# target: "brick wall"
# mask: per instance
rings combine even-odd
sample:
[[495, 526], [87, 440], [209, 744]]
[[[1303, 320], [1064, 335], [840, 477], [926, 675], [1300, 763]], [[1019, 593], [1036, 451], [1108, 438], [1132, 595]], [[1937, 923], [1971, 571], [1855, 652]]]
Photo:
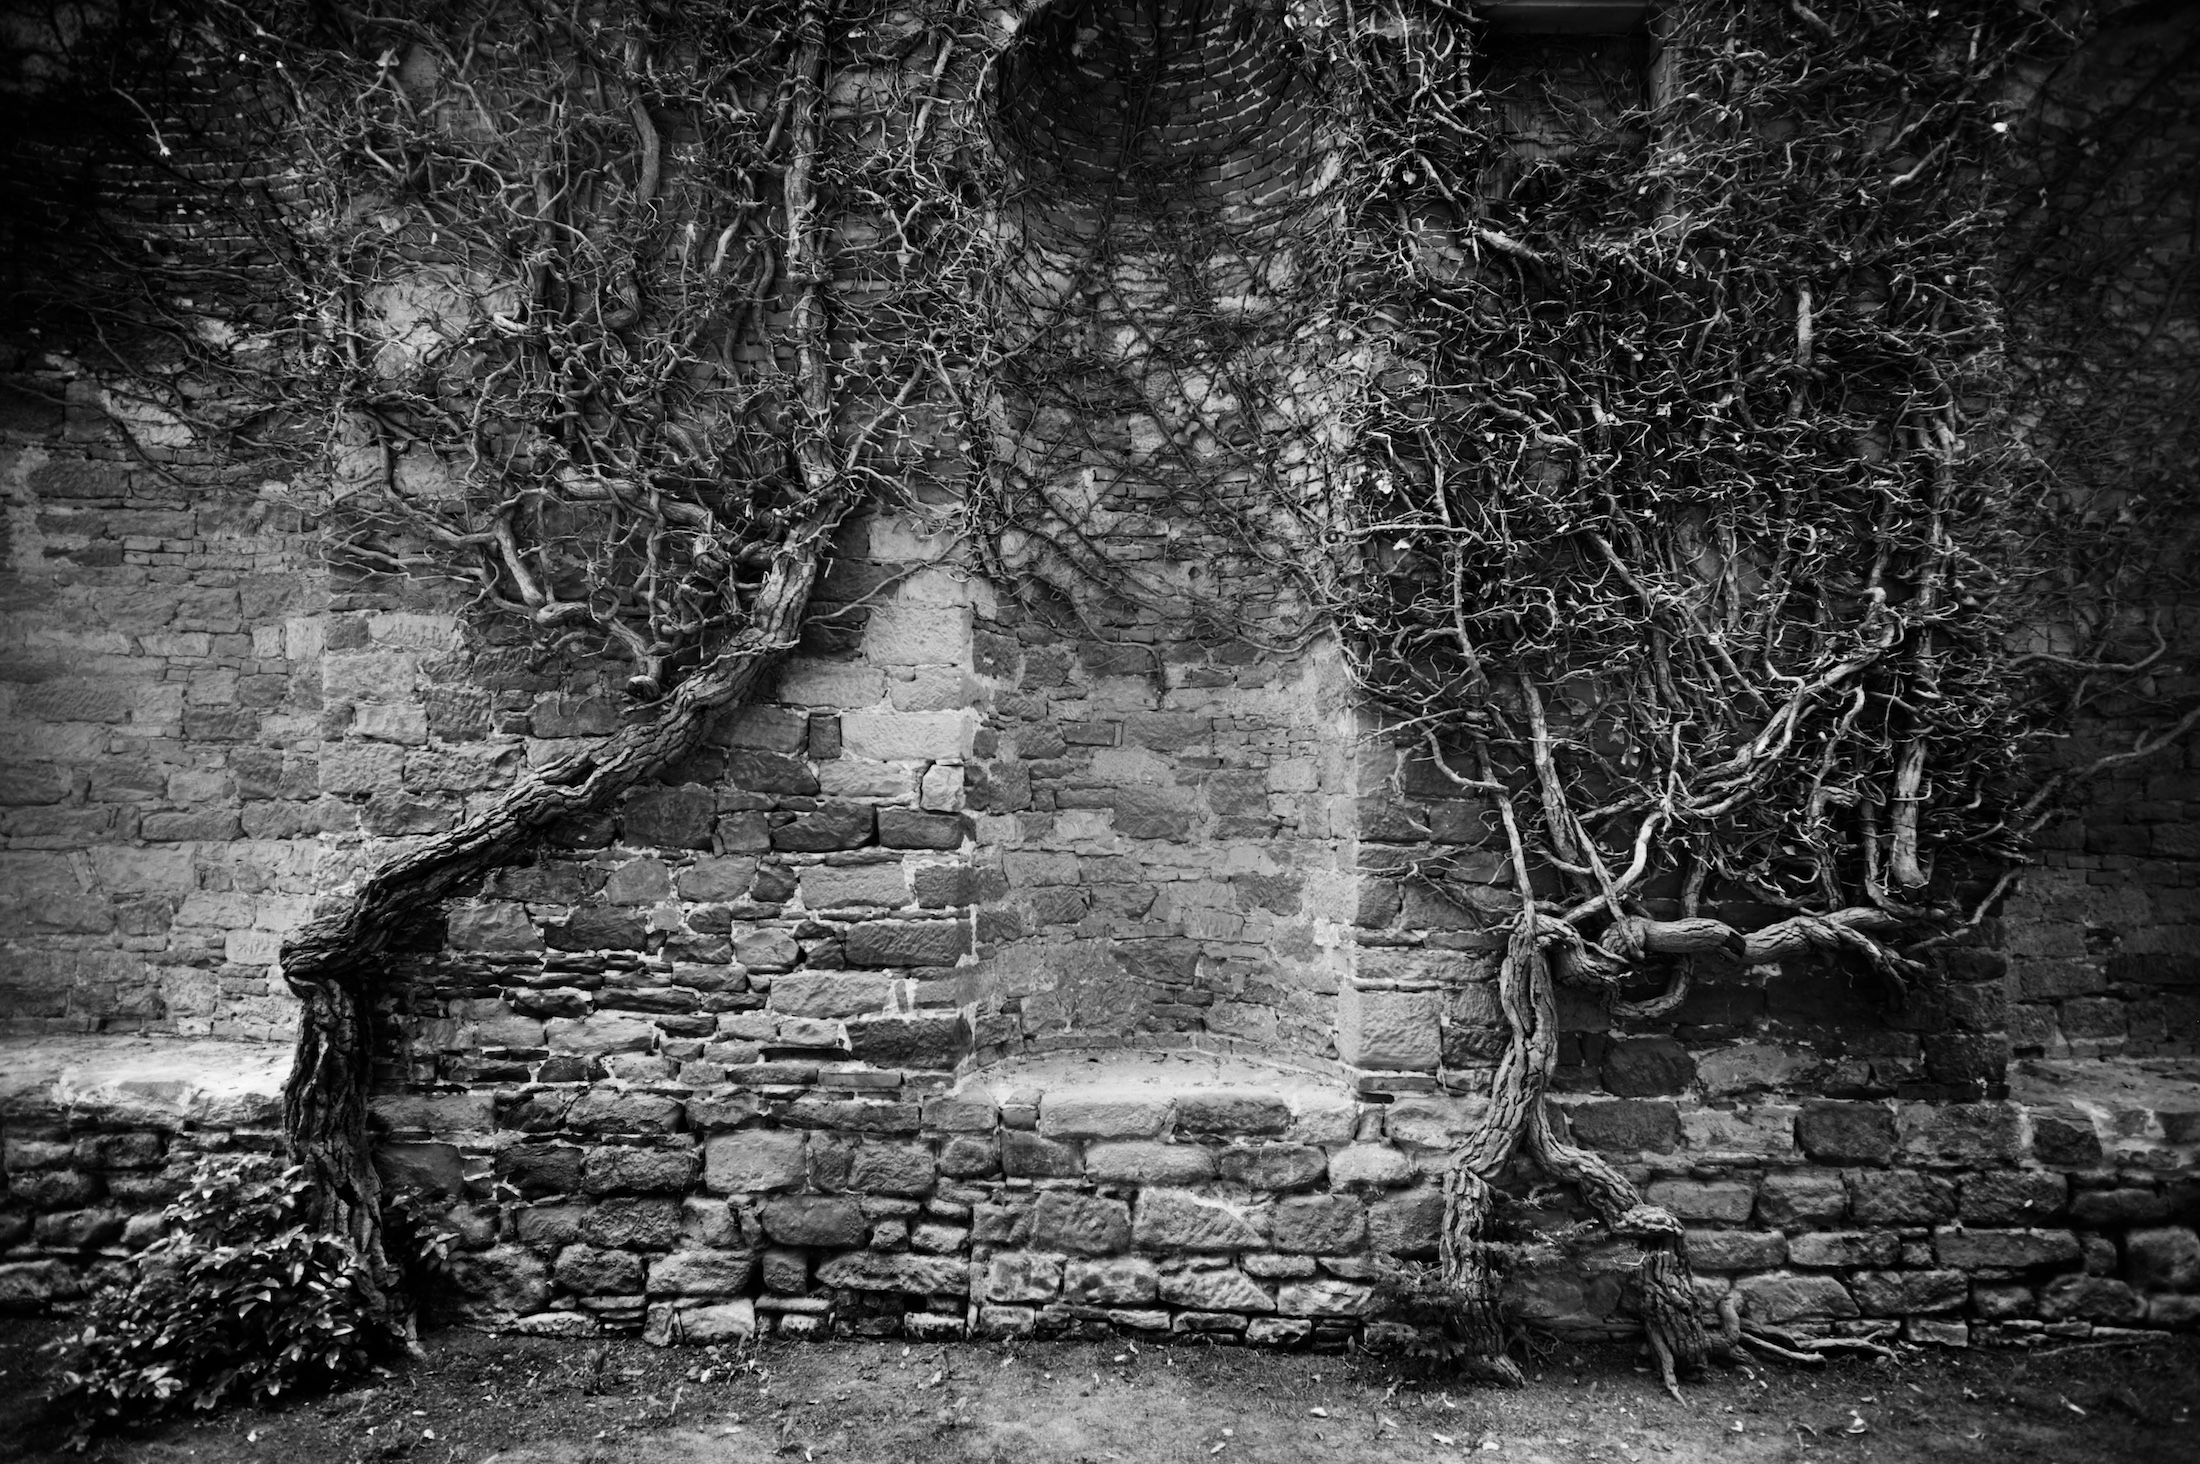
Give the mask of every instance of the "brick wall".
[[[0, 640], [0, 727], [7, 746], [0, 798], [0, 1018], [12, 1034], [133, 1030], [279, 1038], [289, 1029], [289, 1001], [268, 978], [280, 937], [305, 909], [320, 856], [313, 750], [319, 739], [321, 587], [310, 566], [312, 521], [287, 484], [194, 469], [186, 460], [143, 462], [123, 444], [94, 385], [61, 360], [37, 356], [10, 361], [15, 392], [0, 423], [0, 475], [9, 508], [4, 622]], [[140, 442], [160, 446], [160, 422], [136, 421]]]

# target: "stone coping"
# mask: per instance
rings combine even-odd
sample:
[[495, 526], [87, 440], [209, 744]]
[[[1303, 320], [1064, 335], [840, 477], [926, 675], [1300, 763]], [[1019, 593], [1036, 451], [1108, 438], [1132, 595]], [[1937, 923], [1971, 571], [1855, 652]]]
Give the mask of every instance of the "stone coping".
[[193, 1126], [213, 1128], [265, 1128], [280, 1122], [282, 1091], [295, 1051], [290, 1043], [254, 1043], [202, 1038], [82, 1035], [0, 1041], [0, 1116], [25, 1117], [65, 1112], [117, 1125], [165, 1129]]
[[1229, 1091], [1330, 1105], [1351, 1099], [1348, 1076], [1245, 1053], [1223, 1053], [1194, 1049], [1108, 1049], [1009, 1058], [962, 1075], [952, 1090], [960, 1097], [989, 1097], [1001, 1106], [1032, 1104], [1049, 1091], [1095, 1097], [1118, 1091], [1139, 1096], [1154, 1096], [1182, 1090], [1205, 1093]]

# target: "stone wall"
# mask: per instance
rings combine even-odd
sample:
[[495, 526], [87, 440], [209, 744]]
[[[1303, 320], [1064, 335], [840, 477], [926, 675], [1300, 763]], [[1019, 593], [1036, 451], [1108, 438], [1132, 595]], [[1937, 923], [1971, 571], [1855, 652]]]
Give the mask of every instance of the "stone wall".
[[[2073, 210], [2078, 222], [2041, 244], [2031, 284], [2042, 307], [2033, 333], [2051, 350], [2050, 377], [2083, 421], [2067, 430], [2088, 455], [2074, 475], [2107, 508], [2145, 490], [2157, 499], [2145, 528], [2157, 576], [2125, 605], [2124, 641], [2135, 659], [2159, 645], [2146, 670], [2054, 753], [2065, 769], [2124, 752], [2200, 695], [2200, 614], [2187, 573], [2200, 549], [2200, 521], [2190, 489], [2195, 344], [2200, 342], [2200, 298], [2192, 288], [2200, 198], [2200, 75], [2169, 58], [2190, 55], [2196, 31], [2190, 7], [2130, 5], [2051, 79], [2032, 143], [2040, 195]], [[2116, 770], [2087, 790], [2075, 815], [2045, 831], [2041, 869], [2028, 873], [2007, 914], [2009, 1033], [2018, 1053], [2045, 1058], [2191, 1058], [2200, 1049], [2200, 755], [2190, 741]], [[2047, 634], [2039, 648], [2071, 650], [2076, 642]]]
[[298, 919], [315, 885], [322, 824], [315, 756], [320, 733], [322, 584], [310, 566], [312, 521], [284, 483], [196, 468], [183, 453], [149, 463], [130, 450], [110, 414], [121, 415], [141, 443], [162, 447], [167, 424], [108, 397], [64, 359], [36, 353], [1, 358], [11, 385], [0, 410], [0, 491], [6, 495], [6, 560], [0, 579], [0, 1029], [12, 1035], [147, 1030], [257, 1038], [286, 1036], [290, 1009], [269, 975], [281, 934]]
[[[558, 1334], [643, 1326], [653, 1335], [1147, 1331], [1326, 1345], [1387, 1337], [1376, 1286], [1395, 1262], [1433, 1256], [1440, 1166], [1483, 1104], [1501, 1034], [1493, 978], [1514, 896], [1484, 809], [1425, 759], [1361, 734], [1334, 651], [1271, 652], [1097, 595], [1008, 594], [978, 574], [944, 504], [869, 509], [845, 527], [803, 644], [757, 703], [724, 716], [699, 752], [465, 895], [393, 961], [378, 1059], [380, 1159], [391, 1182], [439, 1195], [458, 1239], [458, 1290], [469, 1315]], [[559, 659], [465, 616], [443, 587], [323, 568], [309, 488], [132, 456], [68, 362], [22, 356], [0, 428], [8, 528], [0, 728], [16, 751], [0, 781], [0, 1012], [7, 1022], [0, 1302], [60, 1301], [155, 1233], [151, 1217], [200, 1152], [268, 1149], [292, 1011], [269, 967], [306, 902], [409, 839], [447, 829], [516, 776], [617, 725], [625, 703], [608, 667]], [[1813, 963], [1750, 971], [1701, 957], [1690, 999], [1666, 1020], [1615, 1028], [1598, 1007], [1567, 1001], [1557, 1103], [1575, 1140], [1608, 1153], [1690, 1226], [1702, 1286], [1777, 1324], [1858, 1331], [1906, 1318], [1912, 1337], [1949, 1341], [2195, 1319], [2200, 1093], [2172, 1073], [2137, 1095], [2104, 1075], [2004, 1069], [2009, 1029], [2029, 1055], [2080, 1054], [2098, 1002], [2119, 1004], [2124, 1051], [2188, 1052], [2200, 1014], [2176, 1001], [2189, 882], [2181, 770], [2157, 763], [2094, 803], [2008, 923], [2009, 949], [1957, 952], [1946, 985], [1907, 1005]], [[1581, 1331], [1626, 1315], [1630, 1253], [1611, 1246], [1515, 1278], [1522, 1315]], [[1125, 504], [1118, 549], [1159, 560], [1204, 529], [1154, 500]], [[1504, 1216], [1526, 1238], [1581, 1217], [1544, 1197]], [[1277, 145], [1297, 169], [1308, 134], [1296, 121]], [[1434, 865], [1454, 875], [1456, 900], [1413, 876]]]
[[[1433, 1259], [1442, 1204], [1439, 1175], [1479, 1102], [1428, 1096], [1369, 1102], [1309, 1076], [1246, 1060], [1122, 1054], [1103, 1067], [1064, 1055], [1001, 1065], [965, 1080], [911, 1073], [891, 1088], [837, 1085], [825, 1068], [783, 1064], [774, 1081], [699, 1092], [661, 1083], [520, 1085], [390, 1094], [377, 1102], [384, 1176], [441, 1200], [455, 1236], [448, 1313], [553, 1336], [637, 1328], [658, 1342], [739, 1337], [1189, 1334], [1266, 1344], [1397, 1345], [1412, 1329], [1385, 1316], [1383, 1279], [1403, 1261]], [[2200, 1088], [2190, 1085], [2105, 1113], [2047, 1100], [1966, 1104], [1767, 1099], [1719, 1108], [1689, 1100], [1560, 1099], [1573, 1138], [1609, 1154], [1686, 1224], [1704, 1300], [1734, 1294], [1747, 1317], [1807, 1334], [1883, 1335], [1956, 1345], [2200, 1323]], [[268, 1148], [282, 1064], [236, 1065], [211, 1084], [208, 1053], [164, 1044], [79, 1041], [0, 1090], [10, 1185], [0, 1306], [60, 1303], [157, 1234], [156, 1210], [202, 1153]], [[1633, 1252], [1609, 1243], [1559, 1262], [1522, 1263], [1507, 1282], [1513, 1312], [1564, 1334], [1604, 1335], [1628, 1325]], [[1507, 1204], [1500, 1221], [1524, 1242], [1584, 1219], [1562, 1196], [1542, 1191]]]

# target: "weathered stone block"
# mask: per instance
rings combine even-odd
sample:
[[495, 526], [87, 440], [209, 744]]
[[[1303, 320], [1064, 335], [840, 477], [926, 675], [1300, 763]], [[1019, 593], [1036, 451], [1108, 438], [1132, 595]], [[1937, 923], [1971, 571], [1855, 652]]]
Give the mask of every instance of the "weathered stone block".
[[791, 1247], [773, 1246], [761, 1253], [760, 1268], [763, 1286], [769, 1292], [782, 1295], [799, 1295], [807, 1291], [809, 1282], [809, 1260], [806, 1252]]
[[2016, 1270], [2049, 1265], [2063, 1266], [2077, 1263], [2083, 1255], [2076, 1237], [2066, 1230], [1970, 1230], [1944, 1227], [1933, 1234], [1934, 1255], [1941, 1265], [1969, 1270], [1976, 1269]]
[[954, 1094], [928, 1100], [923, 1106], [923, 1124], [926, 1129], [955, 1133], [992, 1133], [997, 1125], [999, 1109], [990, 1098], [981, 1093], [976, 1095]]
[[731, 1296], [740, 1293], [747, 1285], [755, 1265], [754, 1253], [744, 1250], [681, 1250], [655, 1260], [648, 1265], [646, 1290], [649, 1295], [707, 1296]]
[[684, 1193], [692, 1184], [701, 1158], [693, 1149], [649, 1149], [620, 1146], [597, 1146], [588, 1150], [584, 1164], [584, 1188], [591, 1193]]
[[2077, 1225], [2097, 1229], [2110, 1229], [2124, 1226], [2157, 1223], [2169, 1218], [2169, 1206], [2166, 1198], [2149, 1189], [2125, 1187], [2105, 1190], [2082, 1190], [2070, 1197], [2070, 1219]]
[[1680, 1128], [1677, 1110], [1671, 1102], [1649, 1100], [1615, 1100], [1575, 1104], [1564, 1110], [1573, 1137], [1589, 1147], [1609, 1152], [1671, 1152], [1680, 1142]]
[[47, 1250], [88, 1250], [118, 1244], [122, 1239], [128, 1217], [119, 1210], [99, 1208], [46, 1213], [37, 1217], [34, 1228], [36, 1245]]
[[1380, 1299], [1372, 1287], [1348, 1281], [1325, 1278], [1287, 1283], [1277, 1293], [1277, 1309], [1286, 1315], [1305, 1317], [1361, 1317], [1370, 1315], [1380, 1309]]
[[1857, 1222], [1864, 1225], [1911, 1226], [1943, 1223], [1957, 1214], [1957, 1190], [1953, 1181], [1905, 1170], [1887, 1171], [1858, 1171], [1851, 1176], [1851, 1213]]
[[568, 1111], [565, 1124], [577, 1132], [589, 1134], [665, 1134], [677, 1131], [684, 1121], [684, 1109], [679, 1100], [655, 1094], [592, 1090], [582, 1094]]
[[881, 808], [877, 816], [878, 839], [885, 848], [948, 851], [961, 848], [968, 831], [968, 821], [958, 814], [895, 808]]
[[786, 930], [765, 928], [761, 929], [735, 927], [733, 935], [733, 952], [736, 962], [750, 972], [773, 974], [789, 971], [800, 958], [800, 947]]
[[1209, 1312], [1274, 1312], [1277, 1304], [1265, 1289], [1235, 1267], [1174, 1263], [1163, 1268], [1157, 1278], [1160, 1299], [1173, 1305]]
[[1046, 1094], [1041, 1101], [1038, 1122], [1039, 1133], [1054, 1139], [1123, 1139], [1150, 1138], [1160, 1134], [1169, 1123], [1171, 1105], [1166, 1098], [1109, 1094], [1073, 1094]]
[[1176, 1122], [1181, 1132], [1205, 1134], [1259, 1136], [1280, 1134], [1289, 1128], [1292, 1118], [1290, 1107], [1283, 1099], [1263, 1095], [1224, 1093], [1189, 1093], [1177, 1101]]
[[1606, 1091], [1620, 1097], [1648, 1097], [1683, 1093], [1696, 1078], [1696, 1064], [1684, 1047], [1671, 1037], [1658, 1036], [1615, 1040], [1608, 1044], [1601, 1070], [1602, 1085]]
[[1061, 1292], [1063, 1299], [1076, 1304], [1098, 1306], [1137, 1306], [1152, 1302], [1158, 1294], [1158, 1274], [1153, 1262], [1137, 1257], [1116, 1257], [1099, 1260], [1074, 1260], [1064, 1269]]
[[1811, 1159], [1821, 1163], [1848, 1165], [1882, 1165], [1891, 1159], [1896, 1143], [1895, 1116], [1887, 1107], [1874, 1103], [1819, 1101], [1806, 1103], [1796, 1120], [1797, 1143]]
[[1985, 1168], [2013, 1165], [2023, 1151], [2021, 1109], [2012, 1103], [1942, 1104], [1903, 1104], [1898, 1121], [1901, 1152], [1908, 1162], [1968, 1165]]
[[1076, 1176], [1082, 1172], [1082, 1161], [1076, 1148], [1047, 1139], [1029, 1131], [1004, 1129], [999, 1135], [1003, 1172], [1013, 1178], [1059, 1178]]
[[[919, 1142], [900, 1142], [866, 1139], [855, 1149], [842, 1187], [859, 1194], [916, 1197], [929, 1193], [937, 1180], [935, 1159], [929, 1145]], [[813, 1144], [813, 1161], [820, 1150]]]
[[559, 1252], [552, 1273], [558, 1285], [568, 1292], [582, 1296], [637, 1294], [642, 1288], [644, 1272], [641, 1257], [628, 1251], [602, 1249], [584, 1244], [568, 1245]]
[[818, 1267], [817, 1278], [819, 1285], [859, 1290], [893, 1292], [918, 1295], [964, 1295], [970, 1288], [969, 1264], [963, 1260], [945, 1257], [860, 1251], [833, 1256]]
[[995, 1339], [1026, 1337], [1033, 1334], [1037, 1321], [1037, 1313], [1033, 1308], [1026, 1306], [985, 1306], [980, 1310], [976, 1329], [978, 1336]]
[[1222, 1251], [1266, 1248], [1266, 1239], [1244, 1216], [1228, 1208], [1177, 1190], [1153, 1189], [1140, 1194], [1132, 1236], [1141, 1248], [1160, 1251]]
[[1366, 1210], [1357, 1200], [1344, 1196], [1313, 1196], [1288, 1199], [1277, 1206], [1272, 1217], [1273, 1246], [1280, 1252], [1337, 1255], [1354, 1253], [1363, 1247], [1367, 1236]]
[[1075, 1255], [1107, 1255], [1128, 1249], [1132, 1238], [1130, 1207], [1123, 1202], [1050, 1190], [1038, 1197], [1029, 1214], [1029, 1240], [1034, 1246]]
[[863, 906], [898, 908], [910, 902], [909, 881], [899, 862], [842, 867], [827, 865], [810, 867], [800, 872], [799, 885], [805, 907], [813, 911]]
[[869, 1226], [858, 1204], [849, 1198], [817, 1196], [791, 1196], [766, 1202], [759, 1214], [767, 1235], [782, 1245], [840, 1248], [864, 1245], [869, 1239]]
[[2086, 1115], [2073, 1109], [2059, 1112], [2035, 1110], [2031, 1113], [2032, 1153], [2042, 1164], [2061, 1169], [2086, 1169], [2098, 1166], [2104, 1157], [2101, 1142], [2092, 1120]]
[[2146, 1288], [2184, 1291], [2200, 1288], [2200, 1238], [2192, 1228], [2178, 1226], [2135, 1229], [2124, 1238], [2124, 1274], [2134, 1285]]
[[848, 1021], [846, 1029], [850, 1053], [855, 1058], [881, 1067], [931, 1070], [952, 1068], [971, 1050], [972, 1030], [959, 1012], [951, 1015], [924, 1015]]
[[1347, 984], [1338, 996], [1337, 1047], [1342, 1061], [1358, 1067], [1383, 1071], [1435, 1071], [1441, 1058], [1442, 1036], [1439, 1026], [1442, 993], [1365, 990]]
[[1661, 1206], [1683, 1221], [1721, 1221], [1739, 1224], [1748, 1219], [1756, 1202], [1756, 1192], [1750, 1184], [1738, 1180], [1715, 1181], [1665, 1180], [1650, 1184], [1645, 1196], [1649, 1203]]
[[631, 847], [710, 849], [715, 810], [714, 790], [699, 784], [643, 789], [629, 795], [621, 811], [622, 841]]
[[546, 1025], [545, 1042], [554, 1051], [597, 1057], [619, 1053], [646, 1053], [652, 1050], [657, 1034], [655, 1027], [644, 1019], [613, 1013], [597, 1013], [585, 1017], [552, 1019]]
[[1969, 1291], [1968, 1278], [1958, 1270], [1923, 1270], [1919, 1271], [1862, 1271], [1850, 1279], [1850, 1290], [1866, 1316], [1898, 1316], [1955, 1310], [1965, 1305]]
[[504, 1245], [482, 1252], [457, 1252], [449, 1258], [446, 1274], [453, 1290], [461, 1297], [488, 1308], [511, 1313], [541, 1312], [550, 1299], [549, 1275], [541, 1260], [519, 1246]]
[[683, 1220], [679, 1203], [668, 1198], [619, 1197], [604, 1200], [582, 1212], [580, 1224], [582, 1238], [593, 1245], [639, 1250], [669, 1250], [679, 1242]]
[[1797, 1080], [1819, 1066], [1819, 1058], [1806, 1047], [1759, 1042], [1742, 1042], [1703, 1055], [1697, 1062], [1697, 1072], [1707, 1094], [1726, 1095], [1765, 1090], [1791, 1090]]
[[1217, 1170], [1223, 1180], [1258, 1190], [1285, 1191], [1309, 1188], [1321, 1183], [1327, 1171], [1327, 1158], [1322, 1150], [1308, 1145], [1286, 1144], [1266, 1144], [1245, 1148], [1224, 1149], [1217, 1156]]
[[2088, 1275], [2065, 1275], [2053, 1279], [2038, 1290], [2038, 1315], [2045, 1321], [2079, 1320], [2112, 1325], [2130, 1325], [2145, 1315], [2145, 1304], [2125, 1282], [2108, 1277]]
[[374, 1164], [386, 1187], [393, 1192], [418, 1191], [437, 1196], [460, 1197], [466, 1192], [465, 1167], [460, 1151], [453, 1145], [435, 1143], [383, 1142], [375, 1146]]
[[745, 898], [757, 873], [758, 861], [754, 858], [734, 856], [704, 856], [677, 871], [674, 883], [682, 899], [701, 902], [731, 902]]
[[986, 1301], [1004, 1303], [1051, 1302], [1061, 1293], [1064, 1258], [1058, 1254], [1024, 1251], [1010, 1251], [994, 1254], [985, 1271], [983, 1297]]
[[1847, 1319], [1860, 1315], [1856, 1303], [1839, 1281], [1831, 1277], [1772, 1274], [1746, 1277], [1735, 1285], [1742, 1298], [1745, 1315], [1751, 1319], [1774, 1324], [1811, 1320]]
[[2020, 1284], [1993, 1284], [1974, 1282], [1971, 1288], [1971, 1308], [1975, 1315], [1986, 1320], [2004, 1320], [2033, 1317], [2037, 1309], [2036, 1297], [2030, 1287]]
[[798, 1187], [806, 1173], [805, 1136], [801, 1131], [753, 1129], [712, 1136], [705, 1145], [704, 1184], [717, 1193], [766, 1192]]
[[1394, 1188], [1410, 1183], [1415, 1175], [1407, 1156], [1394, 1148], [1378, 1144], [1356, 1144], [1340, 1149], [1329, 1156], [1327, 1169], [1332, 1188]]
[[848, 931], [845, 942], [846, 958], [855, 965], [878, 967], [951, 967], [973, 950], [974, 933], [970, 924], [962, 920], [935, 920], [915, 921], [875, 920], [856, 925]]
[[1085, 1149], [1084, 1168], [1086, 1176], [1094, 1182], [1172, 1185], [1199, 1184], [1215, 1177], [1215, 1160], [1203, 1146], [1149, 1141], [1094, 1142]]
[[2036, 1171], [2002, 1171], [1970, 1175], [1963, 1178], [1959, 1215], [1966, 1227], [2020, 1227], [2058, 1219], [2067, 1207], [2068, 1183], [2062, 1174]]
[[1692, 1230], [1687, 1233], [1688, 1258], [1694, 1270], [1710, 1273], [1766, 1270], [1784, 1265], [1787, 1253], [1787, 1237], [1777, 1233], [1731, 1230]]
[[451, 948], [463, 951], [517, 953], [543, 950], [545, 943], [541, 932], [519, 904], [504, 902], [453, 904], [448, 911], [446, 941]]
[[574, 1192], [580, 1188], [584, 1153], [581, 1149], [567, 1146], [547, 1147], [527, 1145], [507, 1150], [500, 1158], [499, 1166], [502, 1176], [525, 1197]]
[[825, 802], [815, 810], [797, 814], [790, 822], [771, 828], [770, 841], [772, 849], [788, 852], [825, 852], [859, 847], [870, 842], [874, 831], [874, 811], [870, 804], [847, 802]]
[[979, 722], [977, 714], [968, 710], [936, 712], [852, 711], [840, 717], [844, 751], [853, 756], [881, 762], [912, 762], [965, 761], [971, 756]]
[[84, 1295], [84, 1282], [76, 1268], [59, 1261], [41, 1260], [0, 1264], [0, 1315], [39, 1312], [56, 1300], [71, 1300]]
[[1900, 1241], [1894, 1234], [1875, 1231], [1853, 1232], [1808, 1232], [1789, 1237], [1788, 1248], [1790, 1263], [1799, 1266], [1852, 1268], [1869, 1266], [1882, 1267], [1893, 1265], [1899, 1259]]
[[1427, 1258], [1436, 1252], [1444, 1209], [1444, 1200], [1440, 1191], [1434, 1188], [1386, 1197], [1372, 1204], [1368, 1210], [1369, 1242], [1373, 1249], [1390, 1255], [1411, 1258]]
[[881, 974], [847, 972], [795, 972], [773, 980], [767, 1003], [772, 1012], [796, 1017], [833, 1018], [882, 1012], [889, 1004], [895, 979]]
[[675, 1343], [700, 1346], [742, 1341], [756, 1334], [757, 1326], [755, 1304], [749, 1297], [699, 1307], [652, 1306], [649, 1321], [645, 1327], [644, 1340], [664, 1345]]
[[2200, 1327], [2200, 1296], [2167, 1294], [2158, 1294], [2147, 1299], [2147, 1321], [2149, 1325], [2169, 1330], [2190, 1331]]
[[1001, 1172], [1000, 1146], [993, 1136], [960, 1134], [951, 1137], [941, 1147], [938, 1163], [941, 1174], [952, 1179], [966, 1180], [990, 1177]]
[[1758, 1189], [1758, 1220], [1764, 1224], [1791, 1226], [1798, 1224], [1824, 1224], [1848, 1216], [1848, 1185], [1838, 1174], [1819, 1171], [1779, 1171], [1766, 1176]]
[[919, 1253], [947, 1255], [960, 1253], [968, 1246], [971, 1232], [969, 1228], [932, 1222], [922, 1222], [913, 1226], [910, 1232], [910, 1247]]

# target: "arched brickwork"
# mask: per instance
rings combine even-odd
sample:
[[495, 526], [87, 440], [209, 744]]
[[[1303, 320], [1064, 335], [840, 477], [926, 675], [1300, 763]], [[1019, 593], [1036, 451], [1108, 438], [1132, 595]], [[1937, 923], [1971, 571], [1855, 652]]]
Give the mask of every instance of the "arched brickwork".
[[1302, 208], [1323, 164], [1317, 77], [1277, 6], [1226, 0], [1084, 0], [1045, 7], [1027, 17], [995, 66], [988, 100], [994, 137], [1014, 181], [1074, 207], [1108, 203], [1136, 205], [1163, 189], [1177, 200], [1197, 198], [1232, 212], [1240, 220]]

